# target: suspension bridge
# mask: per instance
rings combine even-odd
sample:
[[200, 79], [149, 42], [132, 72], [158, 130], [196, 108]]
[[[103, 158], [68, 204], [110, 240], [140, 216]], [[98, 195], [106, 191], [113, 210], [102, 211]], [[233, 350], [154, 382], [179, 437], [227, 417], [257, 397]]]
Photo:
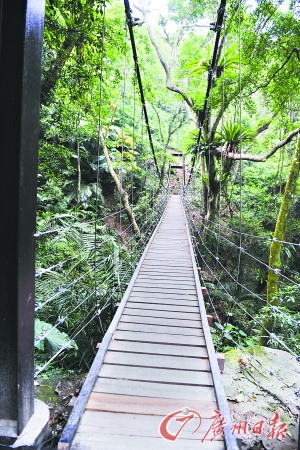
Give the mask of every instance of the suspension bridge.
[[[201, 218], [187, 197], [185, 188], [181, 195], [170, 195], [166, 188], [163, 199], [159, 204], [157, 216], [149, 222], [141, 215], [145, 235], [150, 237], [112, 320], [101, 342], [95, 359], [58, 444], [60, 450], [116, 449], [165, 448], [238, 450], [216, 355], [213, 346], [199, 278], [199, 244], [209, 252], [199, 233]], [[1, 114], [0, 127], [3, 138], [2, 161], [0, 168], [1, 190], [4, 194], [4, 210], [10, 210], [12, 214], [0, 223], [1, 271], [2, 314], [0, 332], [0, 375], [1, 379], [0, 448], [14, 448], [14, 443], [26, 428], [35, 412], [33, 378], [34, 309], [38, 310], [72, 288], [77, 282], [97, 269], [97, 260], [88, 271], [59, 290], [42, 304], [34, 305], [34, 243], [38, 235], [34, 229], [36, 187], [32, 175], [36, 168], [40, 67], [43, 27], [43, 1], [38, 8], [34, 0], [28, 0], [26, 12], [20, 0], [17, 7], [7, 1], [2, 10], [1, 58], [0, 85]], [[192, 180], [211, 93], [226, 2], [222, 0], [215, 25], [216, 37], [197, 142], [190, 170], [188, 183]], [[125, 7], [143, 112], [159, 183], [160, 173], [155, 154], [143, 91], [133, 33], [133, 24], [129, 3], [125, 0]], [[102, 308], [96, 303], [87, 324], [100, 317], [101, 313], [112, 306], [111, 295], [107, 294]], [[96, 288], [74, 310], [59, 318], [52, 329], [57, 329], [67, 317], [98, 292]], [[267, 334], [299, 361], [299, 357], [288, 346], [266, 329]], [[71, 337], [45, 365], [61, 354], [83, 329], [85, 325]], [[22, 81], [10, 63], [12, 50], [23, 74]], [[10, 177], [11, 166], [17, 167], [17, 177]], [[129, 260], [130, 268], [121, 281], [126, 281], [134, 264]], [[299, 397], [300, 391], [280, 380]], [[35, 449], [42, 447], [32, 444], [25, 447]], [[185, 162], [183, 162], [183, 181], [185, 184]], [[19, 149], [11, 156], [11, 148]], [[206, 232], [214, 232], [204, 224]], [[68, 261], [57, 263], [58, 268]], [[276, 313], [285, 314], [277, 308]], [[242, 306], [232, 297], [237, 306]], [[244, 252], [240, 244], [237, 249]]]
[[[199, 439], [203, 440], [203, 449], [238, 449], [230, 430], [230, 416], [220, 377], [220, 373], [209, 330], [197, 268], [183, 207], [180, 196], [172, 195], [166, 209], [143, 254], [116, 314], [104, 338], [90, 374], [75, 405], [59, 443], [59, 449], [113, 449], [168, 448], [169, 443], [159, 433], [160, 424], [164, 417], [185, 407], [201, 414], [201, 430], [194, 436], [186, 431], [174, 444], [174, 448], [195, 449], [199, 447]], [[209, 428], [209, 420], [217, 409], [227, 422], [224, 428], [225, 445], [220, 435], [204, 434]]]

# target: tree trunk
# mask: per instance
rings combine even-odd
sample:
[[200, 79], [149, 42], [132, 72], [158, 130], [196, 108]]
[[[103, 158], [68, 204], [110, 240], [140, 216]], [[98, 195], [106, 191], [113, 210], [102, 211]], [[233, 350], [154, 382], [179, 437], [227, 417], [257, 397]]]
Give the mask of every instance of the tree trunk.
[[[270, 248], [268, 277], [267, 288], [267, 302], [271, 305], [278, 306], [278, 295], [279, 273], [281, 266], [281, 255], [282, 243], [279, 241], [283, 241], [285, 237], [285, 230], [288, 217], [293, 201], [300, 165], [300, 137], [298, 137], [295, 153], [291, 164], [285, 189], [280, 209], [277, 220], [272, 242]], [[272, 326], [273, 322], [272, 318], [270, 314], [270, 309], [268, 309], [263, 322], [263, 327], [260, 334], [260, 344], [265, 346], [270, 336], [266, 336], [265, 328], [269, 330]]]
[[44, 106], [49, 103], [51, 99], [51, 93], [57, 82], [61, 74], [61, 72], [64, 66], [80, 37], [80, 33], [71, 30], [67, 30], [67, 34], [64, 42], [61, 48], [58, 52], [56, 57], [51, 63], [50, 67], [42, 80], [41, 91], [41, 102]]
[[209, 224], [209, 220], [213, 222], [216, 214], [218, 205], [220, 188], [220, 183], [217, 177], [214, 157], [210, 149], [206, 154], [206, 164], [208, 173], [209, 185], [209, 190], [208, 201], [207, 208], [208, 206], [207, 214], [208, 226]]
[[99, 131], [99, 136], [103, 149], [103, 150], [109, 170], [112, 177], [115, 183], [124, 205], [129, 222], [132, 224], [134, 234], [136, 234], [140, 237], [140, 231], [138, 226], [135, 220], [133, 212], [129, 204], [128, 195], [126, 191], [122, 188], [120, 181], [117, 174], [116, 173], [113, 168], [109, 155], [105, 140], [100, 130]]

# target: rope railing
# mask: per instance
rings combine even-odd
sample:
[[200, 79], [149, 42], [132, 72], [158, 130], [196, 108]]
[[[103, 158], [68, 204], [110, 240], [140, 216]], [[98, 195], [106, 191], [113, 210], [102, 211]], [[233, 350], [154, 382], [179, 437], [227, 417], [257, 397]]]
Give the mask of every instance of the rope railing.
[[[36, 336], [35, 341], [37, 346], [56, 330], [65, 332], [69, 330], [66, 325], [74, 316], [75, 320], [72, 326], [72, 331], [68, 338], [54, 354], [36, 368], [35, 377], [39, 375], [60, 356], [64, 359], [76, 338], [99, 318], [100, 332], [104, 334], [108, 325], [107, 318], [105, 324], [102, 323], [102, 316], [110, 310], [113, 314], [113, 306], [122, 296], [126, 289], [125, 282], [129, 281], [142, 252], [146, 245], [164, 210], [169, 197], [169, 192], [166, 188], [155, 197], [154, 194], [150, 199], [154, 204], [153, 209], [149, 212], [146, 204], [146, 211], [142, 211], [136, 215], [136, 219], [140, 225], [140, 235], [129, 233], [132, 228], [132, 224], [116, 234], [116, 239], [122, 239], [120, 251], [123, 247], [124, 254], [120, 259], [119, 263], [115, 266], [113, 275], [103, 276], [103, 268], [110, 259], [110, 255], [104, 255], [100, 262], [99, 259], [92, 262], [92, 267], [81, 274], [66, 285], [57, 287], [58, 291], [54, 293], [45, 300], [36, 304], [36, 312], [43, 320], [45, 313], [41, 314], [46, 307], [51, 309], [51, 301], [57, 301], [61, 295], [71, 295], [70, 302], [66, 296], [61, 302], [62, 306], [54, 321], [52, 317], [53, 326], [47, 329], [44, 334]], [[39, 282], [47, 283], [47, 278], [41, 277], [44, 273], [56, 268], [60, 268], [67, 263], [77, 259], [85, 253], [90, 252], [92, 256], [94, 251], [103, 249], [106, 242], [112, 237], [109, 237], [92, 248], [45, 269], [40, 269]], [[99, 279], [97, 287], [93, 288], [82, 297], [83, 292], [91, 289], [92, 283], [87, 281], [90, 274]], [[71, 302], [75, 295], [76, 300], [75, 304]], [[79, 321], [77, 317], [79, 311], [81, 312]], [[138, 204], [132, 208], [141, 208]], [[130, 244], [130, 251], [125, 248]], [[77, 300], [81, 295], [81, 300]]]
[[[234, 305], [237, 306], [252, 320], [262, 329], [266, 332], [268, 337], [282, 346], [282, 347], [296, 358], [296, 360], [300, 362], [300, 356], [298, 355], [273, 333], [266, 328], [262, 323], [245, 309], [229, 292], [213, 270], [211, 268], [204, 258], [202, 258], [202, 262], [222, 289], [228, 296]], [[210, 250], [205, 244], [202, 239], [200, 234], [199, 238], [203, 247], [204, 247], [209, 254], [213, 257], [215, 261], [227, 275], [231, 278], [234, 283], [237, 283], [244, 289], [248, 292], [256, 296], [261, 300], [263, 299], [258, 296], [251, 290], [239, 282], [235, 278], [220, 261]], [[187, 214], [190, 229], [194, 231], [198, 229], [197, 225], [191, 216], [189, 212], [189, 208], [187, 204], [186, 200], [183, 196], [183, 201]], [[281, 311], [278, 307], [275, 312], [281, 313], [285, 316], [291, 321], [299, 328], [300, 322], [294, 320]], [[193, 243], [197, 250], [199, 250], [199, 245], [197, 241], [194, 236]], [[274, 306], [269, 304], [270, 307]], [[199, 263], [198, 257], [197, 259], [198, 263]]]
[[263, 236], [255, 235], [250, 233], [242, 232], [238, 231], [220, 224], [221, 223], [216, 223], [206, 218], [206, 222], [208, 222], [213, 226], [220, 229], [221, 228], [225, 231], [240, 235], [247, 237], [250, 237], [255, 239], [259, 239], [263, 241], [272, 242], [276, 242], [281, 243], [287, 245], [291, 245], [296, 247], [300, 247], [300, 243], [298, 242], [293, 242], [282, 240], [280, 240], [277, 238], [272, 237], [268, 236]]
[[[201, 226], [210, 233], [212, 233], [219, 238], [221, 238], [229, 244], [246, 255], [253, 259], [257, 262], [262, 265], [269, 270], [272, 271], [277, 274], [282, 278], [299, 287], [299, 283], [286, 276], [284, 273], [282, 273], [280, 269], [270, 267], [267, 262], [264, 261], [252, 254], [246, 251], [245, 248], [238, 245], [231, 241], [227, 238], [219, 233], [216, 232], [212, 230], [208, 227], [201, 221]], [[202, 233], [202, 230], [197, 229], [197, 233], [198, 235]], [[199, 220], [203, 219], [196, 213], [197, 216]]]
[[[224, 338], [228, 338], [231, 342], [233, 342], [236, 347], [237, 348], [241, 349], [248, 354], [249, 357], [255, 361], [264, 369], [268, 372], [268, 375], [271, 375], [278, 379], [282, 384], [286, 386], [293, 391], [293, 393], [299, 397], [300, 395], [300, 390], [296, 390], [291, 386], [289, 385], [283, 380], [276, 375], [274, 371], [270, 370], [267, 371], [267, 370], [262, 363], [249, 352], [249, 349], [242, 344], [235, 341], [234, 337], [228, 333], [223, 333]], [[219, 324], [219, 325], [224, 326], [225, 331], [226, 330], [226, 326], [222, 325], [221, 321], [216, 310], [215, 305], [210, 295], [209, 290], [206, 286], [206, 283], [201, 273], [200, 275], [201, 281], [201, 285], [205, 286], [207, 290], [206, 294], [209, 300], [211, 306], [213, 310]], [[195, 253], [196, 260], [199, 264], [199, 261]], [[218, 349], [218, 344], [217, 342], [216, 346]], [[211, 269], [209, 267], [209, 269], [212, 273]], [[256, 370], [258, 370], [257, 367]]]
[[[248, 348], [244, 345], [236, 341], [232, 335], [227, 329], [228, 322], [223, 325], [220, 320], [217, 313], [213, 300], [209, 294], [209, 290], [207, 290], [207, 293], [209, 300], [218, 322], [223, 328], [221, 342], [224, 338], [229, 340], [229, 342], [234, 344], [236, 348], [242, 349], [244, 353], [254, 361], [259, 364], [261, 370], [264, 370], [264, 376], [271, 376], [277, 379], [283, 385], [288, 388], [298, 397], [300, 397], [300, 389], [295, 389], [294, 385], [291, 385], [287, 383], [275, 373], [271, 366], [269, 369], [265, 366], [265, 360], [264, 363], [259, 361], [258, 357], [254, 357], [250, 352]], [[204, 260], [204, 264], [222, 288], [227, 294], [231, 299], [235, 305], [239, 307], [254, 321], [267, 332], [270, 339], [277, 342], [289, 353], [293, 355], [297, 362], [300, 362], [300, 356], [294, 352], [280, 339], [273, 333], [268, 330], [254, 317], [233, 298], [218, 278], [213, 270], [209, 266]], [[200, 275], [203, 285], [206, 285], [203, 281], [203, 277]], [[197, 256], [197, 252], [195, 252], [196, 260], [199, 263]], [[192, 230], [192, 227], [188, 216], [189, 225]], [[252, 366], [258, 371], [260, 370], [252, 364]], [[218, 341], [216, 345], [218, 348]]]

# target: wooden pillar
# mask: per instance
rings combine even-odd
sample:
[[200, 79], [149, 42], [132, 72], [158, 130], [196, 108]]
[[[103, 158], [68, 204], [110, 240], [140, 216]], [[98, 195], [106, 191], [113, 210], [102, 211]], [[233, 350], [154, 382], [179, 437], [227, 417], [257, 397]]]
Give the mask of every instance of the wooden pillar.
[[34, 386], [33, 382], [34, 364], [34, 299], [35, 267], [35, 238], [36, 192], [39, 121], [42, 43], [44, 14], [44, 0], [0, 0], [0, 183], [0, 202], [1, 206], [0, 225], [0, 409], [0, 418], [16, 422], [18, 434], [23, 430], [34, 411]]

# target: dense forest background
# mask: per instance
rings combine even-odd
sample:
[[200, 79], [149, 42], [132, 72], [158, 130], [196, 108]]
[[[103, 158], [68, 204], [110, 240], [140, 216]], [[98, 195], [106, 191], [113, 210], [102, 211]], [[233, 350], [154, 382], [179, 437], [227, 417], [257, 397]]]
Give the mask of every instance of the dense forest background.
[[[165, 203], [169, 164], [175, 161], [169, 150], [185, 152], [188, 178], [196, 147], [198, 155], [188, 188], [184, 190], [195, 240], [195, 247], [202, 271], [202, 282], [208, 289], [207, 306], [214, 319], [212, 330], [216, 347], [224, 351], [239, 345], [253, 345], [259, 342], [280, 348], [280, 341], [298, 355], [300, 351], [299, 336], [300, 311], [299, 304], [300, 269], [299, 249], [300, 235], [299, 155], [295, 155], [298, 166], [294, 171], [288, 206], [277, 264], [273, 268], [278, 279], [277, 287], [266, 304], [270, 250], [300, 127], [300, 13], [297, 1], [228, 1], [217, 54], [217, 64], [212, 74], [212, 85], [199, 146], [197, 145], [216, 31], [215, 24], [219, 1], [171, 0], [159, 11], [155, 2], [133, 2], [134, 31], [152, 138], [159, 169], [157, 173], [148, 139], [133, 62], [123, 3], [118, 0], [104, 1], [84, 0], [47, 0], [43, 60], [38, 185], [36, 289], [36, 351], [37, 373], [57, 374], [61, 371], [87, 371], [100, 342], [130, 279], [143, 247], [154, 228]], [[260, 323], [264, 323], [278, 339], [265, 338]], [[180, 174], [173, 171], [172, 177], [176, 181]]]

